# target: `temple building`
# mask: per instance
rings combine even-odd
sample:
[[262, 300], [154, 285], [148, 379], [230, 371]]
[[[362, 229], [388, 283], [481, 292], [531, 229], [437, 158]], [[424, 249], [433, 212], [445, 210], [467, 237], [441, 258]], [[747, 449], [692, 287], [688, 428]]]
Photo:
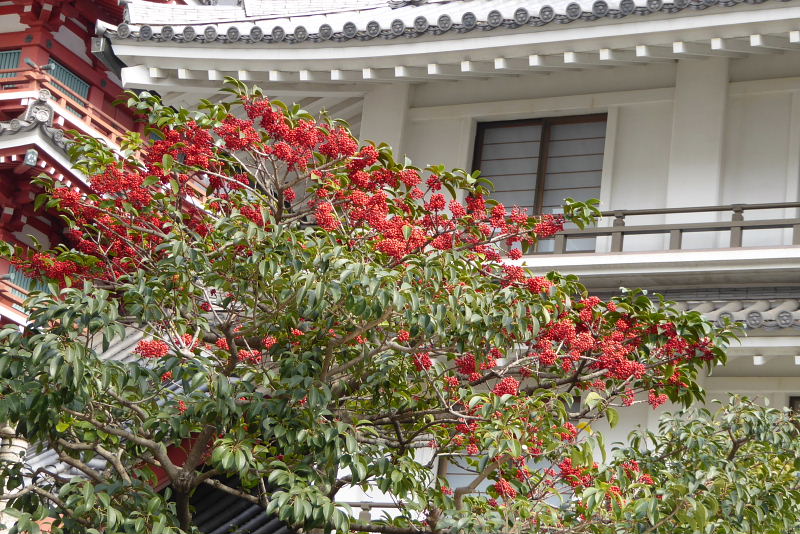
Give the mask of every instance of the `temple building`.
[[[31, 245], [31, 236], [46, 244], [61, 240], [57, 218], [32, 210], [36, 189], [30, 180], [41, 172], [81, 189], [85, 178], [69, 166], [64, 130], [75, 129], [116, 144], [125, 131], [139, 128], [128, 111], [111, 105], [123, 89], [156, 91], [168, 104], [192, 106], [201, 98], [223, 99], [219, 89], [226, 75], [261, 86], [267, 95], [348, 120], [359, 139], [386, 142], [420, 166], [437, 163], [456, 168], [477, 169], [493, 181], [497, 200], [526, 207], [532, 213], [558, 213], [563, 200], [598, 198], [605, 216], [594, 229], [569, 229], [518, 261], [536, 273], [554, 270], [578, 275], [595, 295], [610, 296], [629, 286], [655, 291], [715, 321], [742, 321], [747, 335], [729, 351], [729, 362], [700, 380], [710, 399], [738, 393], [767, 398], [774, 407], [800, 404], [800, 3], [775, 0], [302, 0], [183, 0], [176, 2], [95, 0], [14, 0], [0, 3], [0, 232], [5, 241]], [[225, 505], [201, 527], [207, 533], [223, 534], [239, 528], [264, 534], [286, 529], [248, 504]], [[8, 264], [0, 264], [0, 316], [4, 322], [25, 322], [22, 299], [32, 283]], [[620, 441], [637, 426], [654, 427], [660, 414], [646, 406], [628, 408], [606, 441]], [[349, 496], [363, 518], [376, 517], [389, 505], [366, 493]], [[130, 357], [130, 347], [108, 356]], [[218, 502], [218, 496], [203, 494], [204, 502]]]

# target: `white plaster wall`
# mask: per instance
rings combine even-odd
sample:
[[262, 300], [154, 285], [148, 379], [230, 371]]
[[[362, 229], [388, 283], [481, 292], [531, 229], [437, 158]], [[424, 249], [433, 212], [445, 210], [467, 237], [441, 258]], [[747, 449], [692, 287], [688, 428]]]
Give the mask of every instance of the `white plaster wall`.
[[28, 27], [20, 23], [18, 14], [8, 14], [4, 15], [0, 15], [0, 33], [8, 33], [26, 30]]
[[405, 151], [416, 166], [421, 167], [437, 164], [441, 164], [448, 168], [467, 168], [471, 165], [472, 149], [474, 142], [474, 120], [458, 118], [449, 120], [429, 121], [409, 121], [406, 131], [405, 142]]
[[[600, 205], [603, 210], [661, 208], [665, 206], [673, 107], [671, 102], [624, 105], [619, 107], [614, 143], [614, 153], [611, 161], [604, 161], [604, 165], [613, 165], [609, 170], [612, 179], [610, 184], [602, 184], [611, 190], [600, 193], [609, 199], [608, 205]], [[655, 239], [651, 236], [630, 236], [625, 238], [624, 251], [640, 251], [662, 249], [664, 239]], [[658, 224], [663, 222], [664, 217], [660, 215], [631, 217], [626, 221], [626, 225]]]
[[54, 35], [54, 39], [69, 49], [82, 59], [89, 64], [91, 64], [91, 60], [87, 54], [87, 45], [82, 38], [70, 30], [66, 26], [62, 26]]
[[[789, 147], [792, 124], [792, 94], [788, 92], [769, 93], [732, 95], [728, 102], [725, 135], [725, 150], [720, 200], [723, 204], [746, 203], [769, 203], [786, 201], [787, 175], [787, 162], [790, 157], [790, 148], [796, 150], [800, 147]], [[752, 230], [743, 232], [743, 244], [747, 246], [762, 246], [788, 244], [781, 230]], [[781, 218], [783, 214], [781, 210], [761, 210], [745, 213], [745, 219], [764, 219]]]

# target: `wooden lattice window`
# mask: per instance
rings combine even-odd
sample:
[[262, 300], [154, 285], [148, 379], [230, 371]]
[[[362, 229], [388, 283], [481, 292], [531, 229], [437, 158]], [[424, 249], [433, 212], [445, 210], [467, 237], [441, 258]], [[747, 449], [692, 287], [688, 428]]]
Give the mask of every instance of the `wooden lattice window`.
[[[0, 70], [4, 70], [15, 69], [19, 67], [21, 54], [21, 50], [8, 50], [4, 51], [0, 51]], [[0, 73], [0, 78], [10, 78], [16, 76], [17, 72], [8, 72], [4, 73]]]
[[[77, 96], [84, 100], [88, 99], [90, 87], [90, 84], [66, 67], [53, 59], [50, 59], [51, 68], [50, 73], [54, 79], [61, 83], [55, 83], [61, 90], [73, 96]], [[72, 111], [81, 114], [80, 110], [73, 109]], [[75, 99], [82, 105], [84, 104], [80, 99]]]
[[[507, 206], [517, 205], [528, 210], [529, 214], [559, 213], [564, 199], [569, 197], [581, 201], [599, 197], [605, 141], [607, 114], [478, 123], [472, 168], [481, 170], [482, 176], [491, 180], [495, 188], [491, 197]], [[593, 249], [594, 239], [586, 240], [571, 240], [572, 250]]]

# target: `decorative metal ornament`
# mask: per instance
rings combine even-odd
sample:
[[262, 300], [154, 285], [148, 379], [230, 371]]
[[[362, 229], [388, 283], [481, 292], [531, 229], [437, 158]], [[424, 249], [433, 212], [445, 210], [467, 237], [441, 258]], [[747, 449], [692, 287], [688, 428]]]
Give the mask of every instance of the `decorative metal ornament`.
[[390, 28], [392, 35], [399, 36], [403, 34], [405, 30], [405, 26], [404, 22], [400, 19], [394, 19], [391, 23]]
[[530, 19], [529, 12], [524, 8], [519, 8], [515, 10], [513, 17], [515, 22], [519, 25], [524, 25], [528, 23]]
[[250, 31], [249, 34], [251, 41], [258, 42], [262, 40], [264, 36], [263, 29], [258, 26], [253, 26]]
[[753, 329], [758, 328], [762, 326], [764, 321], [763, 316], [759, 311], [752, 311], [748, 313], [746, 319], [746, 323], [748, 327]]
[[567, 17], [571, 20], [576, 20], [581, 17], [582, 13], [582, 7], [576, 2], [570, 2], [566, 7], [565, 13]]
[[191, 26], [185, 26], [182, 32], [183, 39], [186, 43], [187, 42], [193, 41], [196, 37], [196, 30]]
[[703, 3], [706, 6], [711, 6], [715, 5], [719, 3], [719, 0], [703, 0], [702, 4]]
[[151, 39], [153, 35], [153, 31], [151, 27], [149, 25], [145, 25], [140, 28], [139, 33], [139, 38], [143, 40], [147, 40]]
[[673, 0], [673, 7], [679, 9], [684, 9], [689, 6], [690, 0]]
[[297, 42], [301, 42], [305, 41], [308, 37], [308, 32], [304, 26], [297, 26], [294, 31], [294, 37]]
[[647, 0], [646, 4], [649, 11], [654, 12], [660, 11], [663, 7], [663, 0]]
[[632, 14], [635, 10], [636, 6], [634, 0], [621, 0], [619, 6], [619, 11], [624, 15], [628, 15]]
[[26, 151], [23, 161], [25, 165], [30, 166], [35, 166], [38, 162], [38, 150], [31, 148]]
[[160, 33], [160, 38], [163, 40], [171, 40], [175, 37], [175, 32], [172, 26], [167, 25], [162, 27]]
[[787, 328], [792, 326], [794, 322], [794, 318], [792, 313], [786, 310], [777, 313], [776, 321], [779, 327], [783, 328]]
[[609, 11], [609, 6], [606, 0], [596, 0], [592, 7], [592, 13], [597, 17], [603, 17], [607, 15]]
[[324, 24], [320, 26], [318, 33], [320, 38], [324, 40], [329, 40], [333, 35], [333, 31], [332, 27], [328, 24]]
[[273, 42], [280, 42], [284, 40], [286, 36], [285, 30], [281, 26], [277, 26], [272, 29], [271, 35]]
[[555, 16], [555, 12], [553, 6], [546, 5], [541, 8], [539, 13], [539, 17], [544, 23], [548, 23], [554, 20]]
[[354, 38], [357, 34], [358, 30], [356, 24], [352, 22], [346, 22], [343, 27], [343, 33], [345, 37], [350, 39]]
[[241, 35], [237, 27], [232, 26], [227, 29], [226, 33], [226, 37], [229, 42], [235, 42], [239, 40]]
[[123, 23], [117, 26], [117, 37], [124, 39], [128, 38], [131, 34], [131, 30], [129, 24]]
[[40, 105], [35, 105], [31, 108], [30, 117], [38, 122], [44, 123], [48, 123], [50, 121], [52, 114], [52, 109], [48, 106], [44, 104], [38, 104]]
[[217, 29], [213, 26], [207, 26], [204, 31], [204, 37], [205, 41], [209, 42], [214, 41], [217, 39], [217, 34], [218, 36]]
[[488, 13], [487, 18], [487, 22], [490, 27], [495, 28], [500, 26], [503, 22], [504, 18], [502, 14], [497, 10], [493, 10]]
[[38, 92], [37, 100], [42, 101], [40, 102], [45, 102], [51, 99], [52, 98], [52, 94], [50, 90], [42, 88]]
[[452, 18], [448, 15], [444, 14], [437, 19], [437, 25], [440, 30], [444, 32], [448, 31], [452, 28], [453, 24]]
[[427, 19], [423, 16], [419, 16], [414, 19], [414, 30], [419, 33], [427, 32], [429, 25]]
[[65, 135], [63, 130], [59, 128], [53, 132], [53, 139], [56, 143], [60, 145], [64, 140]]
[[474, 13], [470, 12], [466, 12], [462, 15], [462, 19], [461, 23], [464, 28], [470, 30], [476, 27], [477, 23], [477, 18]]
[[727, 318], [727, 320], [732, 322], [733, 320], [733, 314], [730, 312], [721, 312], [718, 317], [717, 322], [717, 324], [721, 326], [725, 324], [726, 320]]
[[376, 21], [370, 21], [366, 27], [366, 32], [369, 37], [374, 38], [379, 36], [381, 32], [381, 28], [380, 24]]

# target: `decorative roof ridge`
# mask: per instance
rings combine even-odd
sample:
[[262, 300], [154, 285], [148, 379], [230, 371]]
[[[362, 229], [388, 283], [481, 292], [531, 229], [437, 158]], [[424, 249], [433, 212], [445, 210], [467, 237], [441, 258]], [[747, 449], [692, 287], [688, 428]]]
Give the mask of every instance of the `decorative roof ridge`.
[[[375, 19], [360, 25], [350, 20], [335, 28], [325, 21], [315, 33], [298, 24], [290, 31], [275, 23], [271, 28], [262, 28], [259, 23], [276, 20], [274, 16], [211, 22], [197, 22], [178, 26], [180, 33], [173, 24], [155, 25], [123, 23], [117, 26], [105, 25], [104, 34], [113, 39], [184, 43], [233, 43], [266, 44], [322, 43], [384, 39], [409, 38], [461, 34], [476, 30], [487, 31], [498, 29], [536, 28], [553, 23], [562, 24], [578, 21], [595, 21], [601, 19], [619, 19], [634, 15], [673, 14], [687, 10], [703, 10], [714, 6], [734, 7], [740, 4], [759, 4], [774, 0], [673, 0], [669, 3], [662, 0], [619, 0], [617, 7], [611, 7], [609, 0], [594, 0], [588, 11], [577, 1], [570, 1], [559, 14], [552, 5], [542, 5], [536, 13], [530, 13], [526, 7], [518, 7], [507, 17], [498, 9], [491, 9], [481, 20], [472, 10], [462, 13], [458, 22], [448, 13], [441, 13], [435, 22], [431, 22], [423, 15], [416, 16], [410, 26], [398, 16], [385, 28]], [[409, 16], [418, 6], [409, 4], [397, 9]], [[282, 17], [294, 21], [312, 16]], [[792, 0], [776, 0], [784, 2]]]
[[40, 89], [36, 98], [31, 100], [23, 114], [8, 121], [0, 121], [0, 136], [9, 136], [32, 131], [38, 128], [52, 143], [58, 149], [65, 154], [71, 142], [65, 134], [63, 129], [53, 126], [53, 120], [56, 110], [50, 105], [51, 93], [46, 89]]

